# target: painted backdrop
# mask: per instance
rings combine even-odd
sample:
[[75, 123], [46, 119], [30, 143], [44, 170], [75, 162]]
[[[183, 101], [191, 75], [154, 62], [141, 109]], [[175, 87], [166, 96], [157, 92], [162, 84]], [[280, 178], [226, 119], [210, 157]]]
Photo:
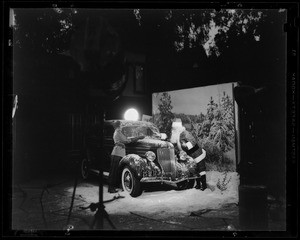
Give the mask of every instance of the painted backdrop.
[[[207, 152], [206, 162], [208, 170], [225, 171], [236, 171], [236, 162], [238, 154], [237, 142], [237, 106], [234, 101], [233, 96], [233, 87], [237, 85], [236, 83], [227, 83], [225, 84], [215, 85], [157, 93], [153, 93], [152, 98], [152, 108], [153, 122], [159, 127], [160, 131], [166, 133], [171, 142], [176, 132], [176, 128], [184, 128], [192, 133]], [[172, 123], [181, 121], [182, 127], [177, 124]]]

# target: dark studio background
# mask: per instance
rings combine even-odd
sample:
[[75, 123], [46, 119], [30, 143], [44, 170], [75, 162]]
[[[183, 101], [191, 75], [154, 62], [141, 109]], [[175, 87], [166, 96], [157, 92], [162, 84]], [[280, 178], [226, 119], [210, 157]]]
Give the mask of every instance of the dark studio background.
[[[202, 47], [186, 49], [179, 53], [174, 50], [172, 44], [172, 29], [167, 24], [155, 27], [160, 21], [163, 11], [150, 11], [143, 16], [145, 22], [151, 22], [140, 27], [131, 9], [127, 10], [100, 11], [103, 17], [119, 35], [118, 40], [121, 44], [119, 52], [126, 60], [110, 59], [113, 65], [105, 65], [102, 72], [82, 73], [78, 64], [72, 57], [61, 54], [47, 53], [38, 48], [35, 43], [19, 49], [12, 47], [6, 48], [6, 53], [12, 60], [7, 66], [5, 78], [12, 79], [12, 84], [4, 83], [5, 90], [10, 100], [16, 93], [19, 99], [17, 112], [12, 122], [11, 138], [12, 148], [12, 164], [5, 163], [7, 173], [11, 172], [13, 181], [17, 183], [51, 172], [68, 172], [70, 153], [82, 151], [81, 142], [86, 124], [100, 120], [103, 108], [107, 119], [123, 118], [124, 111], [130, 107], [136, 108], [140, 114], [152, 115], [152, 93], [232, 82], [238, 82], [256, 89], [263, 88], [261, 93], [242, 100], [242, 107], [253, 113], [252, 117], [243, 119], [245, 125], [241, 125], [240, 133], [242, 137], [242, 160], [241, 169], [247, 166], [246, 162], [251, 158], [255, 168], [241, 177], [241, 181], [266, 184], [270, 193], [277, 197], [285, 197], [286, 183], [289, 173], [288, 164], [287, 127], [288, 101], [286, 94], [290, 89], [287, 83], [289, 72], [287, 65], [289, 58], [289, 45], [292, 37], [284, 14], [278, 16], [278, 11], [270, 9], [266, 11], [268, 19], [260, 24], [261, 40], [256, 42], [244, 36], [232, 41], [229, 48], [225, 49], [219, 57], [207, 57]], [[133, 85], [134, 81], [132, 72], [135, 66], [140, 64], [144, 66], [145, 92], [136, 92]], [[127, 82], [122, 88], [102, 92], [101, 80], [108, 76], [113, 83], [124, 76]], [[29, 26], [32, 16], [30, 10], [21, 12], [17, 20], [22, 18], [24, 29]], [[248, 122], [255, 121], [255, 129], [251, 133], [247, 127]], [[25, 33], [19, 32], [17, 36], [8, 31], [8, 37], [23, 37]], [[33, 24], [30, 32], [39, 35], [39, 29]], [[250, 137], [253, 133], [256, 137], [255, 141]], [[117, 73], [113, 66], [121, 70]], [[7, 116], [11, 116], [9, 107]]]

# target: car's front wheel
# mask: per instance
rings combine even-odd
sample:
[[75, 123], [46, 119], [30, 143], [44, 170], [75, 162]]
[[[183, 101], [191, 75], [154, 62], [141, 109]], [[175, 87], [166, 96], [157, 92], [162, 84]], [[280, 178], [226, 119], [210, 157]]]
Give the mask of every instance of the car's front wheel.
[[132, 197], [136, 197], [142, 194], [141, 184], [140, 181], [135, 176], [133, 172], [130, 168], [126, 166], [123, 170], [122, 172], [121, 179], [123, 190], [128, 192]]
[[189, 189], [193, 188], [195, 184], [195, 180], [194, 179], [190, 179], [188, 182], [187, 187]]
[[177, 183], [177, 186], [178, 190], [182, 190], [194, 188], [193, 187], [195, 183], [195, 181], [196, 180], [192, 179], [188, 181], [187, 180]]
[[81, 162], [81, 176], [83, 179], [87, 179], [89, 176], [89, 163], [88, 159], [84, 158]]

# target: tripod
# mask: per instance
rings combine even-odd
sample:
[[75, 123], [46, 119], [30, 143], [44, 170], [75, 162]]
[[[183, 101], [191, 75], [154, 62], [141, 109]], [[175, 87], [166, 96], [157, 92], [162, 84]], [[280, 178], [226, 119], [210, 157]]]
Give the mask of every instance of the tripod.
[[108, 213], [106, 212], [103, 200], [103, 174], [102, 163], [100, 163], [100, 169], [98, 178], [99, 182], [99, 201], [96, 205], [95, 203], [93, 210], [91, 207], [92, 212], [94, 209], [98, 209], [97, 210], [95, 214], [94, 219], [90, 227], [90, 229], [94, 229], [96, 224], [96, 229], [103, 229], [104, 220], [105, 218], [113, 229], [117, 229], [116, 228], [110, 219]]
[[103, 229], [103, 223], [104, 218], [106, 219], [113, 229], [117, 229], [116, 228], [109, 218], [109, 216], [105, 209], [104, 203], [103, 200], [103, 160], [101, 156], [104, 151], [103, 136], [104, 128], [104, 124], [105, 112], [103, 108], [101, 108], [99, 112], [101, 113], [100, 116], [100, 134], [100, 151], [97, 151], [97, 158], [100, 160], [99, 169], [98, 183], [99, 187], [99, 202], [95, 205], [95, 209], [97, 209], [97, 211], [94, 217], [94, 219], [91, 226], [89, 227], [93, 230], [96, 224], [96, 229]]
[[69, 209], [69, 212], [67, 222], [67, 226], [69, 226], [71, 215], [71, 214], [73, 207], [74, 201], [76, 190], [78, 184], [79, 166], [79, 159], [76, 159], [75, 164], [75, 179], [74, 183], [72, 196], [71, 205]]
[[[90, 229], [103, 229], [104, 220], [105, 218], [113, 229], [117, 229], [116, 228], [110, 219], [108, 213], [106, 212], [103, 200], [103, 175], [102, 164], [100, 164], [99, 174], [98, 178], [99, 188], [99, 202], [97, 203], [92, 203], [87, 207], [81, 207], [81, 209], [87, 209], [89, 208], [92, 212], [96, 211], [92, 224], [90, 225]], [[67, 223], [68, 228], [74, 226], [70, 226], [71, 212], [72, 212], [75, 196], [76, 190], [78, 183], [79, 172], [80, 166], [80, 161], [78, 158], [75, 163], [75, 179], [73, 189], [71, 204], [69, 211]], [[114, 199], [106, 201], [108, 202], [118, 198], [115, 197]]]
[[[81, 209], [87, 209], [89, 208], [92, 212], [96, 211], [92, 224], [90, 225], [90, 229], [103, 229], [103, 225], [104, 221], [105, 218], [113, 229], [117, 229], [116, 228], [110, 219], [108, 214], [105, 209], [103, 198], [103, 160], [101, 156], [104, 151], [103, 138], [104, 115], [104, 110], [105, 109], [102, 108], [98, 109], [98, 114], [100, 111], [100, 125], [99, 127], [101, 131], [100, 132], [100, 150], [97, 146], [94, 152], [96, 153], [96, 157], [100, 162], [98, 179], [99, 193], [99, 202], [97, 203], [92, 203], [87, 207], [81, 207]], [[71, 213], [73, 206], [75, 195], [76, 190], [78, 182], [78, 178], [80, 166], [79, 162], [81, 162], [79, 159], [76, 163], [75, 179], [73, 191], [71, 204], [69, 212], [68, 220], [67, 224], [69, 225]], [[115, 197], [112, 199], [105, 202], [109, 202], [119, 198], [121, 198], [121, 196], [117, 196], [119, 197]], [[89, 155], [87, 155], [87, 158], [89, 158]]]

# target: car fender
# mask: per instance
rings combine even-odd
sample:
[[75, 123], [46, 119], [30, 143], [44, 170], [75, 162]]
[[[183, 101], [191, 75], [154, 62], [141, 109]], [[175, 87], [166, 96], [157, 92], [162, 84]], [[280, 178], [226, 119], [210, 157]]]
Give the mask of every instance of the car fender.
[[119, 165], [119, 169], [123, 169], [125, 166], [125, 165], [129, 166], [136, 176], [138, 178], [142, 178], [143, 171], [144, 171], [149, 167], [145, 158], [143, 158], [136, 154], [128, 154], [120, 160]]

